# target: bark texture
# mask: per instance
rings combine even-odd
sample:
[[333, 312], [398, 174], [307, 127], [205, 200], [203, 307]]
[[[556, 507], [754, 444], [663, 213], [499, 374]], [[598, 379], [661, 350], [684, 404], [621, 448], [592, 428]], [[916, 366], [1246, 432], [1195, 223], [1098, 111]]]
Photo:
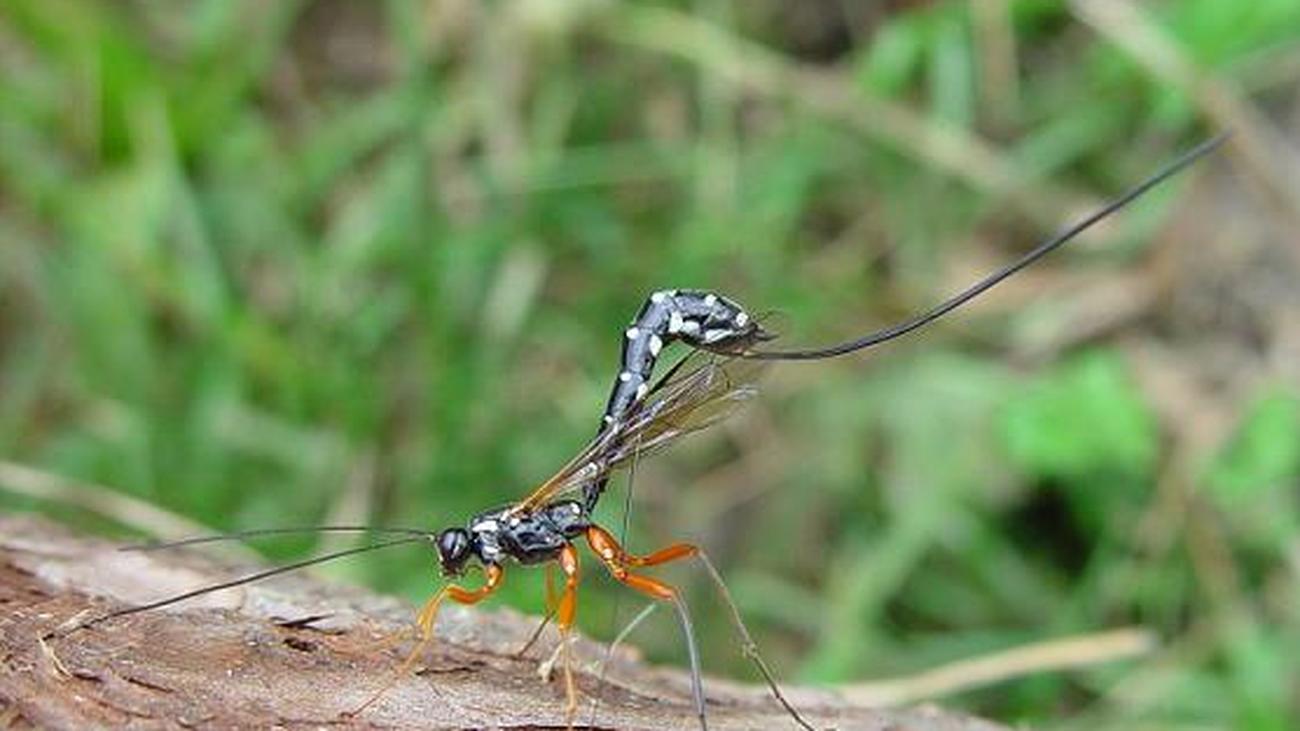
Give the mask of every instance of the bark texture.
[[[412, 609], [396, 600], [294, 574], [216, 594], [167, 609], [136, 614], [45, 640], [41, 638], [72, 621], [230, 578], [250, 568], [219, 563], [194, 551], [122, 552], [103, 540], [74, 536], [61, 527], [33, 518], [0, 517], [0, 726], [7, 728], [254, 728], [549, 729], [565, 727], [563, 686], [558, 677], [544, 681], [536, 670], [553, 645], [545, 641], [525, 658], [513, 658], [538, 621], [506, 609], [475, 611], [447, 605], [439, 618], [436, 642], [408, 676], [402, 677], [382, 700], [357, 718], [344, 715], [388, 680], [409, 643], [377, 648], [378, 639], [411, 625]], [[602, 686], [592, 668], [604, 654], [604, 646], [582, 639], [576, 649], [579, 688], [585, 698], [575, 726], [581, 729], [695, 730], [687, 674], [678, 669], [647, 667], [631, 651], [616, 653]], [[849, 731], [997, 731], [1003, 727], [931, 708], [883, 710], [851, 706], [831, 691], [790, 688], [792, 699], [818, 726]], [[761, 688], [706, 678], [710, 729], [796, 729]], [[590, 700], [599, 690], [601, 701], [593, 719]]]

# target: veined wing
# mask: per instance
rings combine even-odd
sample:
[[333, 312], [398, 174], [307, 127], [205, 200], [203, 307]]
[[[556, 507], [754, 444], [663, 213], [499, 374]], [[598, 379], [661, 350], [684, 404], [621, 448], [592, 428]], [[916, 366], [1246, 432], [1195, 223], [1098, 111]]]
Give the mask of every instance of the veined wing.
[[763, 364], [747, 360], [703, 356], [700, 363], [689, 369], [679, 368], [691, 359], [679, 363], [644, 403], [630, 414], [617, 440], [609, 446], [608, 461], [611, 469], [619, 468], [636, 456], [644, 456], [667, 446], [684, 436], [709, 427], [728, 417], [740, 406], [758, 393], [757, 380], [765, 369]]
[[624, 419], [599, 435], [561, 469], [515, 507], [518, 512], [527, 512], [560, 497], [577, 491], [615, 470], [627, 466], [633, 459], [663, 449], [682, 437], [708, 427], [727, 417], [739, 406], [757, 393], [756, 381], [765, 367], [761, 362], [708, 355], [692, 355], [677, 364], [654, 387], [646, 398], [629, 410]]

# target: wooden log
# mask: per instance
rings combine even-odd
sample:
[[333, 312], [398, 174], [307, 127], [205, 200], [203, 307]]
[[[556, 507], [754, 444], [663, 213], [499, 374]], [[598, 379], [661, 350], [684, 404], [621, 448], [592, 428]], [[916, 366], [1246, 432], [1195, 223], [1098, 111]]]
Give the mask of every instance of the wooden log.
[[[523, 729], [565, 728], [564, 691], [558, 676], [548, 681], [538, 675], [539, 660], [555, 645], [553, 635], [525, 658], [513, 657], [539, 621], [507, 609], [476, 610], [447, 606], [439, 617], [436, 643], [381, 701], [356, 718], [345, 715], [390, 679], [409, 642], [381, 648], [375, 643], [411, 625], [412, 609], [399, 601], [354, 588], [329, 584], [300, 573], [214, 594], [173, 607], [126, 616], [62, 635], [47, 635], [76, 621], [239, 575], [250, 567], [225, 565], [195, 551], [123, 552], [107, 541], [73, 535], [65, 528], [31, 517], [0, 517], [0, 726], [7, 728], [268, 728]], [[606, 655], [604, 645], [581, 638], [575, 645], [577, 675], [584, 702], [576, 720], [578, 729], [696, 729], [686, 672], [646, 666], [629, 649], [614, 653], [602, 684], [595, 668]], [[789, 688], [792, 699], [818, 727], [855, 731], [997, 731], [1001, 726], [932, 708], [884, 710], [851, 705], [831, 690]], [[797, 727], [760, 687], [707, 678], [710, 729], [792, 729]], [[599, 693], [600, 703], [593, 717], [591, 700]]]

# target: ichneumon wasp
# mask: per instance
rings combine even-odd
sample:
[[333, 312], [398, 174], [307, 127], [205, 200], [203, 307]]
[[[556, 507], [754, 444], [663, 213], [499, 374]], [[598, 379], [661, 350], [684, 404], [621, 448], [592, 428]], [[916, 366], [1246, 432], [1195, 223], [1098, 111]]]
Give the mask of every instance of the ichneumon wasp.
[[[688, 608], [675, 588], [641, 570], [693, 557], [704, 566], [727, 605], [743, 648], [791, 719], [806, 730], [814, 727], [787, 701], [751, 638], [714, 565], [696, 545], [681, 542], [644, 555], [629, 553], [592, 515], [612, 474], [692, 433], [715, 424], [757, 393], [755, 382], [768, 361], [823, 360], [856, 352], [907, 334], [948, 314], [1067, 242], [1221, 145], [1222, 135], [1197, 146], [1127, 192], [956, 295], [903, 322], [851, 340], [819, 348], [784, 350], [762, 349], [762, 344], [775, 338], [742, 305], [719, 294], [700, 290], [663, 290], [652, 294], [624, 334], [620, 368], [595, 437], [572, 459], [520, 501], [480, 513], [465, 524], [436, 532], [412, 529], [341, 526], [257, 530], [146, 546], [160, 548], [281, 533], [367, 531], [392, 536], [387, 540], [273, 568], [143, 605], [120, 609], [83, 621], [60, 635], [134, 613], [160, 608], [194, 597], [363, 552], [418, 542], [433, 544], [444, 576], [455, 581], [474, 563], [483, 569], [485, 581], [474, 589], [448, 582], [423, 606], [415, 621], [421, 638], [393, 677], [400, 679], [432, 639], [436, 615], [444, 600], [469, 605], [485, 600], [503, 584], [506, 563], [558, 565], [564, 578], [561, 593], [551, 610], [565, 649], [576, 614], [579, 576], [578, 542], [584, 542], [615, 580], [643, 594], [673, 606], [687, 643], [694, 708], [701, 729], [708, 729], [697, 647]], [[653, 371], [661, 351], [675, 340], [696, 350], [652, 383]], [[578, 702], [567, 652], [564, 672], [570, 724]], [[353, 712], [363, 710], [384, 695], [387, 684]]]

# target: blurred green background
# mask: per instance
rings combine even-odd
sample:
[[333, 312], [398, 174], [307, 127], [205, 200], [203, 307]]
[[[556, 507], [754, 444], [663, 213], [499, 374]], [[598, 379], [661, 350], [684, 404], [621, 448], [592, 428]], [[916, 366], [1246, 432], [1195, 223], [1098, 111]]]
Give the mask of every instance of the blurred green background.
[[[7, 510], [40, 510], [117, 535], [184, 530], [163, 517], [91, 509], [64, 481], [131, 496], [218, 529], [339, 521], [441, 527], [524, 493], [592, 434], [614, 374], [621, 332], [647, 292], [662, 287], [712, 287], [774, 317], [786, 345], [824, 343], [893, 321], [959, 289], [1217, 129], [1233, 127], [1233, 144], [1086, 237], [938, 326], [864, 356], [774, 368], [761, 399], [724, 426], [638, 468], [629, 540], [635, 550], [689, 538], [712, 550], [766, 651], [788, 682], [838, 684], [893, 677], [1042, 640], [1135, 625], [1155, 631], [1161, 644], [1145, 656], [1064, 673], [1038, 673], [940, 699], [989, 717], [1055, 729], [1286, 729], [1300, 726], [1300, 310], [1294, 134], [1300, 127], [1300, 1], [975, 0], [971, 2], [280, 1], [5, 0], [0, 10], [0, 481]], [[438, 583], [429, 551], [402, 549], [331, 568], [331, 573], [420, 599]], [[672, 569], [698, 609], [708, 670], [752, 679], [701, 576]], [[626, 618], [640, 602], [611, 586], [589, 563], [580, 624], [608, 638], [616, 600]], [[664, 612], [634, 639], [659, 661], [683, 660], [676, 627]], [[504, 602], [540, 612], [541, 572], [513, 571]], [[351, 541], [275, 541], [264, 550], [277, 560]], [[608, 524], [621, 524], [621, 490], [601, 508]]]

